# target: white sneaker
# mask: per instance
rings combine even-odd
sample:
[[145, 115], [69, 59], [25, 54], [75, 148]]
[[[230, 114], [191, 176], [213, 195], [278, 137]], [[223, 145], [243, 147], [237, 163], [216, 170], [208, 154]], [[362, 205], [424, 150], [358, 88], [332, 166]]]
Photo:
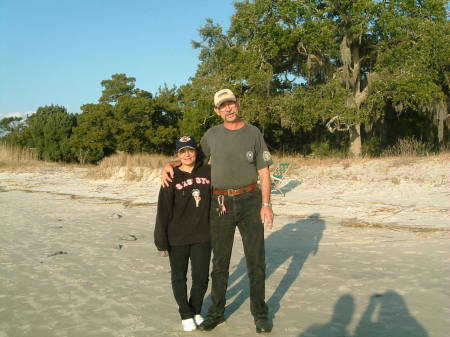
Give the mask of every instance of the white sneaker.
[[182, 320], [182, 326], [184, 331], [191, 331], [196, 330], [196, 326], [195, 322], [193, 318], [188, 319]]
[[200, 314], [196, 314], [198, 315], [195, 315], [194, 319], [197, 326], [199, 326], [204, 320], [204, 319]]

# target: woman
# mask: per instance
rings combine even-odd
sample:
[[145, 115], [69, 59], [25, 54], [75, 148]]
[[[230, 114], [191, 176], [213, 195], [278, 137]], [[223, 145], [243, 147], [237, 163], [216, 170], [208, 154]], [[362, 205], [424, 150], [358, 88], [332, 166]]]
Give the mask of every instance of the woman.
[[[178, 305], [184, 331], [193, 331], [203, 320], [200, 314], [204, 296], [208, 286], [209, 267], [211, 254], [209, 224], [209, 215], [211, 192], [210, 166], [202, 164], [197, 158], [196, 144], [193, 137], [185, 136], [176, 140], [176, 153], [182, 165], [174, 169], [174, 179], [168, 187], [161, 187], [159, 194], [154, 238], [157, 249], [165, 256], [169, 255], [172, 287], [175, 299]], [[189, 261], [191, 261], [192, 283], [189, 300], [187, 296], [187, 289], [186, 278]]]

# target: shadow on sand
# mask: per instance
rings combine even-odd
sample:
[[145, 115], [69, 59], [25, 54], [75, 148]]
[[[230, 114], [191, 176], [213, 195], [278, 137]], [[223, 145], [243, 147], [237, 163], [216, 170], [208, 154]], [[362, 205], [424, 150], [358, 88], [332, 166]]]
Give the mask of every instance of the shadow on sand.
[[[369, 303], [362, 316], [355, 330], [353, 337], [427, 337], [428, 335], [426, 331], [410, 313], [404, 300], [397, 292], [390, 290], [382, 294], [375, 294], [370, 297]], [[329, 337], [333, 336], [346, 337], [353, 336], [348, 330], [348, 325], [352, 322], [352, 317], [355, 311], [355, 301], [351, 294], [344, 295], [336, 302], [331, 320], [325, 324], [316, 324], [311, 326], [297, 337]]]
[[[325, 221], [320, 218], [320, 214], [312, 214], [307, 218], [286, 225], [281, 229], [273, 233], [265, 240], [266, 254], [266, 279], [270, 277], [275, 272], [279, 273], [284, 271], [284, 275], [275, 290], [267, 301], [270, 314], [274, 316], [279, 309], [281, 300], [299, 275], [305, 262], [311, 254], [314, 255], [318, 252], [319, 244], [325, 229]], [[243, 257], [234, 271], [230, 276], [228, 284], [233, 286], [228, 289], [227, 294], [227, 299], [235, 297], [233, 301], [226, 306], [226, 316], [232, 315], [243, 303], [249, 296], [249, 289], [245, 257]], [[287, 267], [283, 266], [289, 259], [290, 261]]]

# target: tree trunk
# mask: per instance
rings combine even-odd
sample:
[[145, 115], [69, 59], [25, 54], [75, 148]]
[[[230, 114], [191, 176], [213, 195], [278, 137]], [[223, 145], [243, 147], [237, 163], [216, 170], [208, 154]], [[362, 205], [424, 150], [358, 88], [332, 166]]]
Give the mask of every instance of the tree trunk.
[[361, 128], [361, 124], [359, 123], [352, 126], [351, 126], [349, 130], [350, 136], [350, 152], [351, 156], [356, 157], [360, 157], [362, 152], [361, 151], [361, 134], [360, 130]]
[[[356, 114], [368, 96], [368, 85], [361, 89], [361, 73], [362, 61], [360, 53], [361, 41], [359, 41], [346, 35], [345, 34], [340, 45], [340, 54], [343, 65], [342, 69], [343, 73], [343, 79], [346, 89], [352, 89], [352, 96], [347, 100], [346, 104], [349, 109], [354, 109]], [[350, 142], [350, 154], [354, 157], [360, 157], [362, 152], [361, 149], [361, 124], [358, 120], [357, 123], [349, 128]]]
[[447, 118], [448, 114], [448, 107], [446, 103], [447, 102], [442, 101], [437, 104], [436, 108], [437, 112], [438, 132], [438, 140], [440, 145], [443, 141], [444, 137], [444, 124]]

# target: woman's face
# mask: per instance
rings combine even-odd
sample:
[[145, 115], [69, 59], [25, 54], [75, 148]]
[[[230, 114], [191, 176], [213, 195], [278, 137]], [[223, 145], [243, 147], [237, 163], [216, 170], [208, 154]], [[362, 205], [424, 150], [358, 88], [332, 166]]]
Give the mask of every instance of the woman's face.
[[196, 150], [192, 148], [184, 148], [177, 152], [178, 157], [180, 160], [182, 164], [182, 165], [191, 166], [195, 165], [196, 159]]

